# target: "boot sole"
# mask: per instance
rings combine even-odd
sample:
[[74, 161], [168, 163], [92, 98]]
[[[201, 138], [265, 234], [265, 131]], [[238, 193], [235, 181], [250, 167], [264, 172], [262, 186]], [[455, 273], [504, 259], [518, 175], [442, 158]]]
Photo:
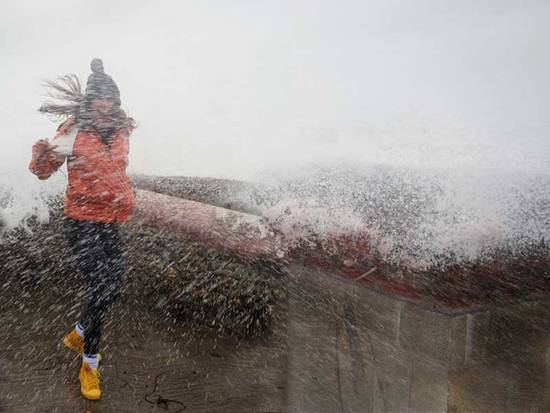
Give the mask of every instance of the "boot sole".
[[81, 388], [81, 393], [84, 399], [94, 401], [100, 400], [101, 396], [102, 395], [95, 396], [91, 396], [85, 395]]

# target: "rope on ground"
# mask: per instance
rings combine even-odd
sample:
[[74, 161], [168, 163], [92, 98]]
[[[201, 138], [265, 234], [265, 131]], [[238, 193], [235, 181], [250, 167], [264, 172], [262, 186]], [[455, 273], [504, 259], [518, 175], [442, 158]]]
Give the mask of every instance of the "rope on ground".
[[[161, 376], [165, 374], [165, 372], [161, 372], [155, 376], [154, 385], [152, 391], [144, 396], [144, 400], [148, 403], [156, 406], [162, 409], [175, 412], [181, 412], [185, 410], [186, 406], [181, 402], [177, 400], [165, 398], [160, 395], [159, 394], [156, 400], [150, 400], [151, 396], [156, 393], [158, 384], [158, 380]], [[182, 406], [178, 409], [170, 409], [170, 403]]]

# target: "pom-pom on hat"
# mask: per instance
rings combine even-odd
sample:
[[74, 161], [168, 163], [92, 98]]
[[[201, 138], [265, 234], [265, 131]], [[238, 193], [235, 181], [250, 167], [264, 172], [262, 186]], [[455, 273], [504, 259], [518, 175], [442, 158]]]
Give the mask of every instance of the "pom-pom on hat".
[[120, 92], [117, 85], [111, 77], [105, 73], [102, 60], [98, 58], [94, 58], [91, 62], [90, 66], [93, 73], [88, 78], [85, 93], [85, 99], [90, 100], [95, 98], [100, 99], [111, 99], [120, 103]]

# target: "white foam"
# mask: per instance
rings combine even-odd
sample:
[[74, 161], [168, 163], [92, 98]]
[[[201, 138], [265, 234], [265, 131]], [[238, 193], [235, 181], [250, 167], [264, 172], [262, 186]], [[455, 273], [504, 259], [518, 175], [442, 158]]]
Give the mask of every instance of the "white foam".
[[3, 231], [9, 230], [20, 226], [26, 227], [27, 220], [32, 217], [36, 217], [42, 223], [47, 223], [49, 220], [49, 215], [48, 202], [52, 196], [60, 194], [63, 190], [66, 178], [59, 172], [46, 181], [41, 181], [35, 176], [25, 170], [18, 172], [11, 171], [3, 173], [0, 177], [0, 192], [1, 196], [0, 215], [0, 222], [2, 223]]

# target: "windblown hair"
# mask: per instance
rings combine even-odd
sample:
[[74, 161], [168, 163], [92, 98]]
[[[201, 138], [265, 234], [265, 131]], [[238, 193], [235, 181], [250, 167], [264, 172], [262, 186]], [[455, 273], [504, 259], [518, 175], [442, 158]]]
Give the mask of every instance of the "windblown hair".
[[48, 90], [48, 95], [52, 100], [48, 100], [43, 103], [39, 109], [40, 113], [50, 116], [54, 121], [64, 120], [71, 116], [78, 118], [84, 98], [80, 81], [75, 74], [68, 74], [58, 78], [56, 81], [50, 80], [44, 81], [42, 85]]
[[[75, 118], [77, 124], [80, 129], [89, 129], [93, 127], [93, 119], [90, 115], [89, 106], [90, 101], [93, 97], [86, 95], [82, 90], [81, 82], [75, 74], [67, 74], [55, 80], [45, 80], [42, 85], [48, 90], [48, 97], [54, 100], [48, 100], [43, 103], [39, 109], [39, 112], [48, 116], [55, 122], [64, 121], [70, 117]], [[120, 107], [120, 100], [118, 99], [112, 114], [113, 128], [136, 128], [135, 121], [127, 115]]]

